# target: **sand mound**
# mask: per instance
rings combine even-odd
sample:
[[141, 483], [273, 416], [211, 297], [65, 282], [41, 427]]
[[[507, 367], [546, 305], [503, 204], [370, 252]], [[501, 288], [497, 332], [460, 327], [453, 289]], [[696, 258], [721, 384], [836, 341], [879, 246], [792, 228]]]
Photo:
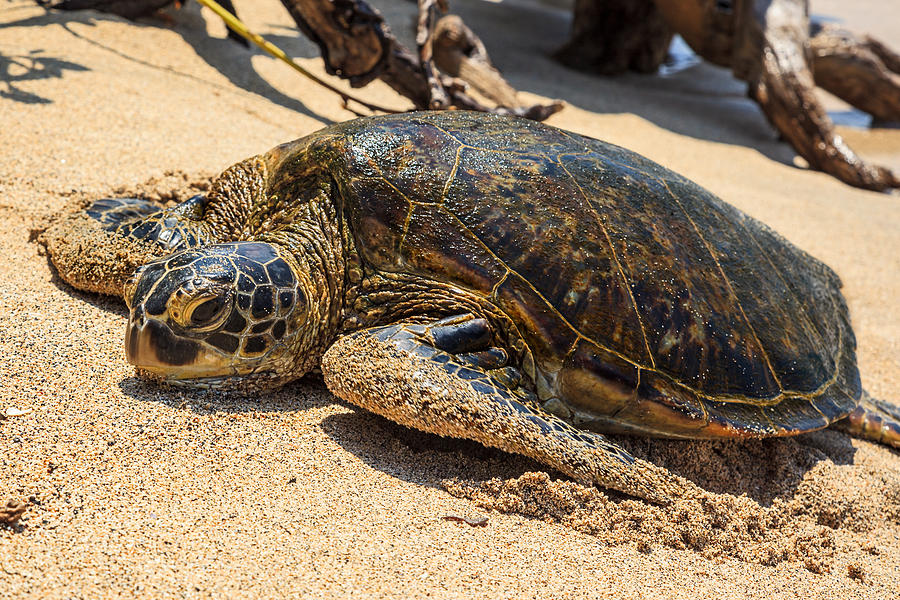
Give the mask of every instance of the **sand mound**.
[[480, 507], [560, 523], [597, 537], [602, 545], [631, 544], [643, 552], [665, 547], [696, 552], [708, 559], [729, 558], [766, 565], [795, 560], [816, 574], [832, 570], [835, 551], [875, 551], [864, 534], [900, 523], [900, 471], [851, 467], [855, 450], [841, 433], [823, 431], [791, 439], [738, 442], [673, 442], [649, 440], [622, 440], [636, 453], [693, 480], [708, 491], [696, 497], [680, 498], [670, 506], [662, 507], [608, 493], [570, 481], [552, 479], [547, 473], [529, 472], [517, 478], [476, 481], [457, 478], [443, 482], [446, 489], [455, 496], [471, 499]]

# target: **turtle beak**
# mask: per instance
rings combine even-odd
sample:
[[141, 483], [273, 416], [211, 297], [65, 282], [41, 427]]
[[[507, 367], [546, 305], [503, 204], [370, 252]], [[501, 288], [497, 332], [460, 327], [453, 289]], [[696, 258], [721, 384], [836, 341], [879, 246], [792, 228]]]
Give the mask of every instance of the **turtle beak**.
[[143, 307], [139, 306], [132, 310], [126, 332], [125, 346], [127, 360], [136, 367], [167, 379], [190, 379], [230, 373], [229, 359], [208, 349], [196, 341], [177, 336], [167, 325], [157, 320], [144, 316]]

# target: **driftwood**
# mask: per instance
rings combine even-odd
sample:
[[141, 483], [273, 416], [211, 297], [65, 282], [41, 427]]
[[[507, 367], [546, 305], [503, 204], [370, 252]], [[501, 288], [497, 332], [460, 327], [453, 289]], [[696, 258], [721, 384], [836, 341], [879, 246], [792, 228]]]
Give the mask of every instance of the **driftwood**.
[[[417, 53], [411, 52], [399, 43], [379, 12], [363, 0], [281, 0], [300, 29], [319, 47], [328, 73], [348, 80], [352, 87], [361, 87], [375, 79], [380, 79], [411, 101], [417, 109], [438, 109], [457, 108], [516, 115], [542, 121], [563, 107], [561, 101], [543, 105], [524, 105], [519, 102], [516, 92], [492, 65], [482, 42], [457, 16], [440, 16], [447, 11], [446, 0], [419, 0], [419, 16], [417, 30]], [[63, 10], [95, 9], [133, 19], [154, 14], [167, 5], [181, 3], [174, 0], [61, 0], [50, 7]], [[235, 12], [230, 0], [218, 1], [233, 16]], [[489, 105], [470, 94], [470, 87], [493, 104]], [[246, 45], [244, 38], [230, 30], [228, 34]], [[53, 0], [37, 0], [48, 5]], [[360, 100], [362, 106], [374, 106]]]
[[[519, 104], [514, 91], [490, 63], [483, 45], [476, 35], [457, 19], [437, 18], [447, 8], [443, 0], [419, 0], [419, 17], [417, 25], [417, 55], [411, 52], [399, 43], [378, 11], [362, 0], [282, 0], [298, 27], [319, 46], [328, 72], [348, 80], [353, 87], [361, 87], [377, 77], [411, 101], [419, 109], [459, 108], [517, 115], [542, 120], [561, 109], [562, 103], [528, 106]], [[498, 105], [492, 107], [484, 104], [468, 93], [469, 84]], [[485, 93], [485, 81], [502, 82], [502, 92]]]
[[576, 0], [576, 23], [571, 41], [556, 56], [572, 67], [612, 74], [633, 70], [652, 73], [666, 57], [657, 50], [668, 43], [673, 31], [679, 33], [698, 55], [715, 64], [731, 69], [735, 77], [748, 82], [748, 94], [759, 104], [769, 121], [810, 165], [854, 186], [876, 190], [900, 187], [900, 178], [884, 168], [866, 163], [845, 144], [813, 91], [817, 84], [882, 121], [900, 121], [900, 57], [883, 44], [866, 36], [859, 37], [840, 28], [810, 25], [807, 0]]
[[633, 0], [576, 0], [573, 17], [572, 31], [569, 41], [554, 54], [554, 58], [567, 65], [577, 69], [605, 75], [617, 75], [629, 71], [655, 73], [666, 57], [674, 32], [651, 1]]
[[810, 41], [813, 74], [816, 84], [856, 107], [872, 115], [877, 121], [900, 121], [900, 56], [880, 42], [866, 35], [858, 36], [844, 29], [829, 25], [824, 26], [814, 25]]
[[443, 17], [436, 23], [431, 41], [433, 59], [435, 64], [442, 73], [465, 81], [480, 94], [490, 99], [500, 106], [515, 106], [519, 104], [516, 90], [510, 86], [491, 62], [483, 43], [463, 22], [461, 18], [455, 15], [448, 15]]

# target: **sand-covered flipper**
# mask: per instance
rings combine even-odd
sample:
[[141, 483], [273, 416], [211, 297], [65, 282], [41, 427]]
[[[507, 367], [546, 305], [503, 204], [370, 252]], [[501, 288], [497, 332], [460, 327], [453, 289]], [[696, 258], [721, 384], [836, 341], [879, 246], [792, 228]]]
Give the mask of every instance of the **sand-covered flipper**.
[[206, 201], [204, 196], [196, 196], [167, 210], [149, 201], [132, 198], [108, 198], [95, 201], [84, 210], [67, 215], [45, 231], [40, 238], [48, 250], [52, 261], [63, 280], [79, 289], [122, 297], [124, 283], [137, 268], [151, 260], [179, 250], [197, 246], [208, 241], [210, 236], [201, 220]]
[[658, 503], [667, 504], [693, 487], [691, 483], [661, 468], [636, 458], [602, 435], [581, 430], [544, 411], [531, 399], [521, 375], [495, 358], [504, 351], [490, 347], [490, 332], [486, 321], [462, 315], [426, 325], [403, 323], [361, 330], [339, 339], [325, 354], [321, 368], [329, 389], [345, 400], [406, 426], [444, 436], [469, 439], [507, 451], [526, 455], [582, 482], [610, 488]]
[[63, 280], [78, 289], [122, 297], [124, 284], [137, 268], [154, 259], [179, 251], [225, 241], [238, 241], [248, 235], [253, 228], [251, 216], [259, 203], [265, 200], [265, 165], [259, 157], [252, 157], [227, 169], [213, 181], [206, 195], [198, 195], [168, 209], [147, 200], [132, 198], [108, 198], [95, 201], [82, 210], [64, 215], [42, 233], [39, 240], [47, 249], [53, 263]]

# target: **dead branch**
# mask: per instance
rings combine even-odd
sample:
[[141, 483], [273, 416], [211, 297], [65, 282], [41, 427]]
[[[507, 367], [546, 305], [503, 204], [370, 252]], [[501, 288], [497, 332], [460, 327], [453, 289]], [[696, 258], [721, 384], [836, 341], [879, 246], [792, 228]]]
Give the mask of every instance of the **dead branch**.
[[[548, 105], [525, 106], [514, 102], [509, 105], [488, 106], [474, 98], [467, 92], [469, 75], [478, 81], [481, 87], [490, 86], [484, 76], [483, 64], [490, 65], [481, 43], [471, 30], [460, 38], [461, 47], [470, 45], [473, 39], [478, 41], [483, 58], [471, 59], [478, 64], [473, 68], [460, 70], [458, 77], [442, 72], [434, 63], [434, 39], [438, 21], [437, 14], [446, 10], [445, 0], [420, 0], [417, 33], [418, 57], [406, 49], [393, 35], [379, 12], [362, 0], [281, 0], [304, 33], [320, 47], [327, 72], [349, 80], [352, 86], [359, 87], [378, 77], [405, 97], [409, 98], [418, 109], [455, 108], [516, 115], [538, 120], [545, 119], [562, 108], [562, 103], [554, 102]], [[445, 44], [450, 37], [442, 37], [441, 52], [452, 52], [452, 44]], [[496, 70], [490, 67], [495, 72], [494, 81], [500, 80], [511, 90]], [[486, 98], [495, 99], [498, 93], [486, 94]], [[499, 94], [508, 99], [508, 89]]]

